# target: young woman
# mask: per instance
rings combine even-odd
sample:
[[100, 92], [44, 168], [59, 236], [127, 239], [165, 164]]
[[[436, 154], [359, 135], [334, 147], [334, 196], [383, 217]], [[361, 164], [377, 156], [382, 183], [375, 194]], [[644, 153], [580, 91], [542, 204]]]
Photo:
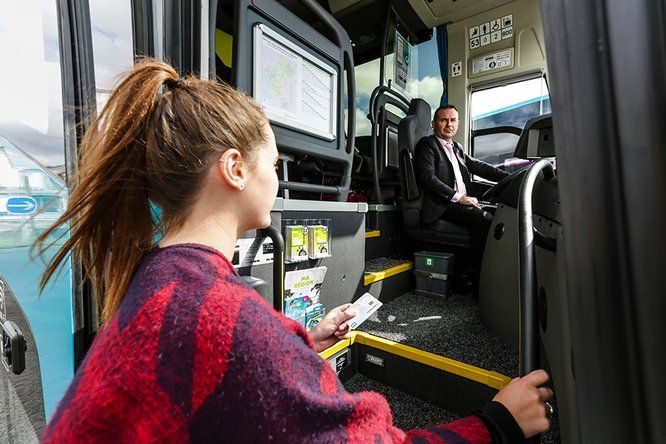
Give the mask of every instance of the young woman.
[[[405, 432], [393, 426], [387, 400], [375, 393], [347, 394], [331, 367], [316, 354], [349, 333], [345, 321], [353, 316], [344, 306], [336, 308], [308, 335], [302, 326], [275, 312], [257, 293], [245, 286], [229, 261], [240, 233], [270, 224], [270, 213], [278, 187], [275, 165], [279, 156], [267, 118], [252, 99], [223, 83], [190, 78], [182, 80], [170, 65], [150, 60], [139, 64], [125, 77], [83, 139], [77, 183], [64, 216], [38, 240], [39, 246], [57, 226], [70, 222], [71, 236], [46, 270], [43, 285], [70, 251], [76, 251], [85, 263], [101, 299], [103, 326], [45, 431], [43, 442], [359, 442], [467, 442], [512, 441], [547, 430], [546, 402], [553, 392], [540, 386], [549, 378], [543, 370], [511, 382], [489, 405], [472, 416], [426, 430]], [[155, 228], [150, 205], [160, 206], [164, 218]], [[156, 247], [152, 243], [156, 230], [164, 235]]]

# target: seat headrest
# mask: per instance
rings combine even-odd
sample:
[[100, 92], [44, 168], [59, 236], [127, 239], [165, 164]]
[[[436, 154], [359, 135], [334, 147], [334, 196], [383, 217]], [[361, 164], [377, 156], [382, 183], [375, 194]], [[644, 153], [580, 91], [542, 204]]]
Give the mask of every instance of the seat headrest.
[[430, 105], [424, 99], [416, 98], [411, 100], [408, 111], [407, 115], [411, 115], [415, 116], [420, 126], [429, 126], [431, 119], [431, 113], [432, 111]]
[[416, 145], [419, 140], [430, 133], [431, 129], [431, 107], [425, 100], [416, 98], [411, 100], [407, 114], [400, 122], [398, 128], [398, 146], [400, 151], [407, 149], [413, 152]]

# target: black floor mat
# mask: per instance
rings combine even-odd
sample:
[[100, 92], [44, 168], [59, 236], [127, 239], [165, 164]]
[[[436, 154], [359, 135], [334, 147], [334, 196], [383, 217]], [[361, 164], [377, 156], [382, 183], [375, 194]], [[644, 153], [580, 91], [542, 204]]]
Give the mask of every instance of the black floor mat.
[[[492, 370], [512, 378], [518, 376], [518, 353], [516, 349], [506, 344], [483, 327], [479, 318], [478, 302], [471, 296], [454, 295], [446, 299], [433, 298], [407, 293], [385, 304], [360, 327], [362, 331], [406, 345], [488, 370]], [[389, 400], [392, 410], [395, 410], [396, 426], [405, 429], [420, 428], [439, 423], [454, 420], [456, 416], [440, 408], [356, 374], [349, 382], [353, 384], [349, 391], [373, 390], [385, 394], [384, 391], [395, 392], [400, 395], [391, 394]], [[560, 443], [560, 438], [557, 412], [554, 416], [551, 430], [542, 436], [541, 443]], [[404, 412], [410, 412], [412, 399], [421, 404], [421, 410], [413, 415]], [[399, 416], [401, 423], [397, 422]]]
[[[452, 421], [460, 417], [455, 414], [417, 398], [401, 392], [360, 374], [356, 374], [343, 384], [349, 393], [357, 393], [363, 391], [372, 391], [382, 394], [387, 400], [391, 409], [394, 425], [405, 431], [420, 428], [427, 428], [439, 424]], [[557, 415], [554, 416], [551, 430], [541, 436], [541, 444], [552, 444], [561, 443]]]
[[494, 371], [510, 377], [518, 376], [518, 353], [514, 348], [504, 343], [485, 329], [480, 320], [477, 301], [470, 296], [455, 295], [445, 300], [426, 297], [408, 293], [385, 304], [359, 328], [364, 331], [371, 334], [485, 369]]
[[392, 411], [394, 425], [406, 431], [418, 428], [423, 428], [454, 420], [458, 418], [456, 415], [424, 401], [384, 385], [374, 380], [357, 373], [344, 384], [345, 388], [351, 393], [355, 393], [363, 391], [373, 391], [382, 394], [388, 401]]
[[400, 265], [409, 261], [406, 259], [396, 259], [392, 258], [382, 257], [366, 261], [365, 266], [365, 273], [373, 273], [386, 270], [393, 267]]

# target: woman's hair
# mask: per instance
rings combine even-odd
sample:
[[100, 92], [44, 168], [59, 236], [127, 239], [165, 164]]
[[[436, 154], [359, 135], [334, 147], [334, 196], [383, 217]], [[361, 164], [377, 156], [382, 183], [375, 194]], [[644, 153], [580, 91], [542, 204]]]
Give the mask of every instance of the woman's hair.
[[[40, 254], [52, 244], [46, 244], [47, 237], [63, 224], [70, 223], [71, 235], [49, 263], [41, 280], [42, 289], [72, 250], [80, 256], [87, 278], [92, 278], [102, 310], [102, 321], [107, 322], [115, 313], [144, 254], [152, 247], [154, 234], [182, 226], [212, 164], [228, 148], [236, 148], [252, 163], [258, 147], [267, 141], [266, 127], [267, 119], [255, 101], [227, 84], [190, 77], [182, 80], [172, 67], [161, 61], [146, 59], [125, 75], [100, 114], [93, 122], [83, 138], [80, 148], [78, 170], [68, 206], [63, 215], [34, 242]], [[155, 221], [151, 214], [151, 201], [163, 211], [161, 221]]]

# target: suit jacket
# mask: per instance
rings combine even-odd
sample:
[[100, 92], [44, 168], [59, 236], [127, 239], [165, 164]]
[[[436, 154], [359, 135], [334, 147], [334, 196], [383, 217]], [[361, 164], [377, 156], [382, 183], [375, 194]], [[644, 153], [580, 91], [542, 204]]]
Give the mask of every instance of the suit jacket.
[[[423, 198], [423, 202], [421, 210], [421, 224], [430, 224], [442, 216], [455, 193], [454, 185], [455, 181], [453, 166], [445, 153], [444, 148], [433, 134], [420, 139], [415, 148], [415, 165], [416, 175]], [[489, 164], [470, 157], [463, 152], [460, 144], [454, 142], [454, 152], [459, 163], [463, 181], [467, 190], [471, 190], [470, 173], [477, 175], [489, 180], [498, 181], [510, 174]]]

